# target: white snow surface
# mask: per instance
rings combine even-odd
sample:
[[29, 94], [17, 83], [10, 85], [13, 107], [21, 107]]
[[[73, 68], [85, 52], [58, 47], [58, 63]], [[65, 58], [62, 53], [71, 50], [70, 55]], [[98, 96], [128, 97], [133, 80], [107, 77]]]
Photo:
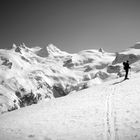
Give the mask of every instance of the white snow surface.
[[111, 80], [100, 85], [97, 85], [92, 87], [60, 98], [54, 99], [48, 102], [46, 101], [40, 102], [39, 104], [30, 106], [4, 114], [0, 115], [0, 139], [3, 140], [134, 140], [132, 139], [139, 140], [140, 138], [140, 90], [139, 86], [140, 82], [140, 74], [132, 74], [130, 80], [122, 81], [122, 78]]
[[[19, 46], [14, 45], [10, 50], [0, 49], [0, 113], [2, 113], [0, 116], [0, 140], [22, 140], [26, 139], [41, 140], [127, 140], [140, 139], [140, 103], [139, 105], [140, 97], [140, 90], [139, 86], [140, 82], [140, 54], [139, 43], [128, 49], [118, 53], [108, 53], [102, 49], [96, 50], [84, 50], [78, 53], [72, 54], [62, 51], [55, 46], [51, 44], [46, 47], [42, 48], [39, 47], [29, 48], [23, 44]], [[130, 80], [123, 81], [124, 72], [122, 62], [128, 60], [129, 60], [131, 65], [131, 73], [129, 73]]]

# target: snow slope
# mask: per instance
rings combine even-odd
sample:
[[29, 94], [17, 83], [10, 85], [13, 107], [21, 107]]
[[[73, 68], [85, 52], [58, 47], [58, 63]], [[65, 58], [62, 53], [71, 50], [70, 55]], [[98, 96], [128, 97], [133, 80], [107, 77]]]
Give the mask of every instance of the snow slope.
[[130, 80], [122, 81], [122, 78], [120, 78], [106, 82], [106, 83], [89, 88], [78, 92], [74, 94], [70, 94], [64, 97], [53, 99], [49, 102], [44, 101], [37, 104], [4, 114], [0, 116], [0, 139], [5, 140], [68, 140], [129, 140], [140, 140], [140, 103], [139, 105], [140, 97], [140, 90], [139, 86], [140, 82], [140, 74], [133, 74]]

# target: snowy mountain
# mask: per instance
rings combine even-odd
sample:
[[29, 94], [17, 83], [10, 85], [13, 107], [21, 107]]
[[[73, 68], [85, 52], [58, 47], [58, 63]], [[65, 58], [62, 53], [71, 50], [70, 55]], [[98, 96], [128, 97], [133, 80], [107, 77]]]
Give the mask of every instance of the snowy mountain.
[[[140, 126], [139, 117], [140, 119], [140, 107], [139, 103], [140, 99], [140, 90], [139, 86], [140, 80], [140, 44], [136, 43], [134, 46], [118, 53], [108, 53], [102, 49], [96, 50], [84, 50], [78, 53], [72, 54], [62, 51], [52, 44], [44, 48], [37, 47], [29, 48], [23, 44], [19, 46], [14, 45], [11, 49], [7, 50], [3, 49], [0, 50], [0, 112], [2, 113], [0, 116], [0, 139], [5, 140], [24, 140], [28, 139], [41, 140], [56, 140], [60, 139], [67, 140], [115, 140], [113, 139], [122, 140], [130, 140], [134, 139], [139, 140], [140, 138], [139, 132]], [[124, 60], [129, 60], [131, 65], [131, 73], [129, 73], [130, 80], [123, 81], [124, 72], [122, 64]]]
[[31, 48], [28, 47], [23, 44], [19, 46], [13, 45], [11, 49], [7, 50], [3, 49], [0, 50], [0, 112], [2, 113], [13, 110], [33, 104], [35, 104], [43, 100], [48, 100], [59, 97], [67, 95], [71, 93], [75, 94], [74, 92], [97, 85], [124, 75], [124, 72], [122, 66], [122, 62], [125, 60], [129, 60], [131, 64], [133, 74], [140, 71], [140, 51], [138, 43], [134, 46], [124, 51], [117, 53], [108, 53], [102, 49], [96, 50], [84, 50], [78, 53], [72, 54], [62, 51], [52, 44], [51, 44], [44, 48], [37, 47]]

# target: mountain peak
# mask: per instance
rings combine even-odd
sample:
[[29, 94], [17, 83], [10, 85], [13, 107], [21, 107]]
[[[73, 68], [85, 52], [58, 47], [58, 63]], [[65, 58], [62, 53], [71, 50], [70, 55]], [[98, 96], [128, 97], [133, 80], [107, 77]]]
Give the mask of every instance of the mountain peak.
[[12, 49], [13, 50], [16, 52], [21, 53], [23, 52], [21, 51], [29, 51], [29, 49], [23, 42], [22, 44], [18, 46], [15, 44], [13, 44]]
[[57, 56], [68, 55], [68, 53], [63, 51], [62, 51], [58, 48], [52, 44], [50, 44], [46, 47], [48, 52], [49, 56]]
[[103, 47], [102, 49], [101, 47], [98, 51], [102, 53], [104, 53]]
[[62, 51], [55, 46], [56, 45], [50, 44], [47, 46], [47, 49], [49, 54], [52, 53], [60, 53]]
[[43, 57], [47, 57], [48, 56], [48, 52], [46, 47], [36, 47], [31, 49], [37, 50], [35, 51], [34, 51], [38, 56]]
[[140, 42], [136, 42], [134, 46], [133, 46], [130, 48], [140, 49]]
[[46, 47], [34, 47], [29, 50], [33, 50], [31, 51], [34, 52], [39, 56], [44, 57], [52, 56], [50, 57], [57, 56], [65, 56], [69, 54], [67, 53], [63, 51], [62, 51], [54, 45], [52, 44], [50, 44]]

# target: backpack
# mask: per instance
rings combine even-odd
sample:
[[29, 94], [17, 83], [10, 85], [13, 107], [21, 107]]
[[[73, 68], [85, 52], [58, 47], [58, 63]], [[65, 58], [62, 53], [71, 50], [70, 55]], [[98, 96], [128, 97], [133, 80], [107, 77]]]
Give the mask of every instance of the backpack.
[[123, 62], [123, 68], [126, 69], [126, 62]]
[[129, 65], [129, 63], [125, 62], [123, 62], [124, 70], [126, 70], [130, 68]]

